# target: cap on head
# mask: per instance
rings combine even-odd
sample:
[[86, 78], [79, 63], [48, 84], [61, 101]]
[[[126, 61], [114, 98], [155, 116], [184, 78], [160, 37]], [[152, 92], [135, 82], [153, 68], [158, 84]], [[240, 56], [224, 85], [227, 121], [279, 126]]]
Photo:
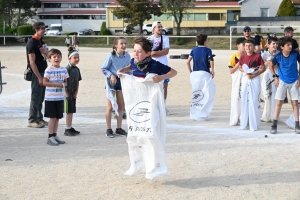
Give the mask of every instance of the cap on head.
[[152, 29], [155, 28], [158, 24], [162, 25], [161, 22], [157, 21], [155, 21], [154, 23], [153, 21], [152, 28]]
[[39, 29], [45, 27], [45, 26], [44, 22], [35, 22], [33, 25], [33, 30]]
[[244, 43], [245, 39], [243, 36], [242, 38], [238, 38], [236, 41], [236, 45], [238, 45], [242, 43]]
[[249, 31], [251, 31], [251, 28], [249, 26], [245, 26], [243, 30], [244, 32], [248, 30]]

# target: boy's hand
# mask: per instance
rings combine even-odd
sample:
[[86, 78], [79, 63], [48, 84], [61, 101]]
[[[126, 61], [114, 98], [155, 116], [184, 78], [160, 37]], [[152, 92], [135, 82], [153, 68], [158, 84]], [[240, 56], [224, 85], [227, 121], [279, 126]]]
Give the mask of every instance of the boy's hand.
[[[274, 80], [275, 86], [278, 87], [279, 83], [279, 81], [278, 77], [275, 77]], [[298, 80], [298, 82], [299, 82], [299, 81]]]
[[211, 71], [212, 79], [213, 79], [215, 75], [214, 71]]
[[248, 79], [250, 79], [250, 80], [256, 77], [255, 74], [248, 74], [247, 72]]
[[76, 99], [77, 99], [77, 93], [74, 93], [73, 98]]
[[114, 75], [111, 75], [110, 78], [110, 82], [113, 87], [115, 85], [117, 81]]
[[163, 80], [161, 76], [160, 75], [156, 75], [152, 78], [154, 82], [154, 83], [158, 83]]

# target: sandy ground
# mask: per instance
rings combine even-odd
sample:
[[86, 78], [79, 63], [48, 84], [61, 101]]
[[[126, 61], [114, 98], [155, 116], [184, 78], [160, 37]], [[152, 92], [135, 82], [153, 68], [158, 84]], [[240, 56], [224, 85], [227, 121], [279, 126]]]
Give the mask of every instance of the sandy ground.
[[[106, 104], [104, 85], [104, 77], [99, 70], [106, 56], [112, 49], [88, 48], [80, 48], [80, 67], [83, 79], [80, 85], [77, 105], [78, 111], [74, 116], [74, 127], [82, 132], [78, 137], [67, 137], [63, 135], [65, 120], [61, 119], [58, 133], [67, 143], [54, 148], [46, 144], [47, 134], [47, 128], [37, 129], [27, 128], [27, 123], [30, 95], [30, 82], [23, 80], [23, 72], [26, 66], [25, 47], [0, 47], [0, 57], [2, 64], [9, 67], [3, 73], [3, 80], [7, 82], [0, 97], [0, 199], [231, 199], [300, 199], [300, 159], [299, 155], [300, 135], [297, 135], [282, 122], [279, 122], [279, 133], [275, 135], [269, 135], [270, 123], [262, 123], [258, 131], [240, 130], [229, 126], [231, 79], [227, 66], [230, 56], [235, 51], [212, 51], [217, 55], [215, 60], [216, 72], [215, 82], [216, 86], [216, 98], [211, 120], [201, 122], [189, 120], [189, 104], [191, 96], [191, 88], [185, 62], [181, 59], [169, 59], [170, 65], [178, 71], [178, 75], [170, 81], [167, 107], [173, 114], [167, 117], [167, 131], [166, 156], [170, 175], [152, 180], [146, 180], [143, 171], [132, 177], [128, 177], [123, 174], [130, 166], [127, 147], [126, 138], [118, 137], [111, 139], [105, 137], [106, 124], [104, 115]], [[291, 113], [291, 104], [284, 104], [281, 116], [282, 120], [287, 118]], [[183, 53], [189, 53], [189, 50], [171, 49], [169, 55], [177, 55]], [[66, 62], [67, 49], [63, 47], [58, 47], [63, 53], [63, 66]], [[132, 53], [132, 48], [127, 50]], [[114, 129], [116, 124], [113, 119]], [[125, 121], [123, 127], [127, 127]]]

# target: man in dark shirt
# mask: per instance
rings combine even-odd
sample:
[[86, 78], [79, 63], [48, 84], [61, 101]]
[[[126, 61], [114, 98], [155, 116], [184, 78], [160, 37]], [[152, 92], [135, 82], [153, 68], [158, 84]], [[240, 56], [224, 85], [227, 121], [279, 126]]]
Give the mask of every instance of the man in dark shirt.
[[44, 42], [40, 39], [45, 35], [45, 24], [42, 22], [37, 22], [32, 25], [35, 33], [28, 41], [26, 47], [27, 64], [29, 65], [33, 73], [31, 83], [31, 99], [29, 113], [28, 123], [28, 127], [39, 128], [45, 127], [48, 123], [43, 120], [43, 115], [41, 111], [42, 109], [42, 104], [44, 100], [45, 92], [45, 86], [43, 86], [43, 78], [45, 70], [47, 67], [47, 61], [43, 58], [42, 54], [47, 54], [48, 52], [43, 46]]
[[251, 37], [251, 28], [249, 26], [245, 26], [243, 30], [244, 37], [241, 37], [241, 40], [242, 38], [244, 42], [245, 40], [250, 38], [254, 40], [255, 42], [255, 48], [254, 52], [256, 53], [260, 53], [260, 40], [256, 38]]
[[292, 38], [292, 50], [297, 50], [295, 51], [299, 52], [299, 47], [298, 42], [294, 39], [293, 38], [294, 29], [291, 27], [289, 26], [285, 28], [284, 31], [284, 36], [287, 36]]

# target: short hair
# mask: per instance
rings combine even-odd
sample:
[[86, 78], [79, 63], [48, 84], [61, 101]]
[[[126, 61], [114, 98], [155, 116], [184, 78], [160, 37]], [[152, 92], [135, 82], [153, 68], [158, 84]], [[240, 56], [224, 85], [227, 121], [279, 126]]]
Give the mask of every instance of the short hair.
[[146, 38], [142, 36], [139, 36], [134, 39], [134, 44], [139, 44], [146, 53], [150, 52], [152, 50], [153, 44], [151, 41]]
[[282, 37], [279, 41], [279, 46], [283, 47], [284, 45], [288, 43], [292, 43], [292, 38], [287, 36]]
[[56, 54], [60, 55], [61, 57], [62, 55], [62, 54], [60, 50], [56, 49], [51, 49], [48, 53], [48, 55], [47, 53], [48, 58], [52, 58], [50, 57]]
[[197, 44], [200, 45], [204, 45], [205, 41], [207, 41], [207, 37], [209, 37], [205, 34], [198, 34], [196, 37]]
[[278, 38], [274, 37], [271, 37], [271, 35], [268, 39], [268, 44], [272, 44], [270, 43], [275, 42], [277, 43], [278, 42]]
[[45, 27], [47, 26], [43, 23], [45, 22], [36, 22], [33, 24], [33, 28], [34, 32], [36, 30], [38, 30], [43, 27]]
[[244, 44], [249, 43], [253, 43], [251, 44], [255, 45], [255, 41], [251, 38], [247, 39], [244, 41]]
[[284, 34], [292, 32], [294, 32], [294, 29], [290, 26], [286, 27], [284, 30]]

